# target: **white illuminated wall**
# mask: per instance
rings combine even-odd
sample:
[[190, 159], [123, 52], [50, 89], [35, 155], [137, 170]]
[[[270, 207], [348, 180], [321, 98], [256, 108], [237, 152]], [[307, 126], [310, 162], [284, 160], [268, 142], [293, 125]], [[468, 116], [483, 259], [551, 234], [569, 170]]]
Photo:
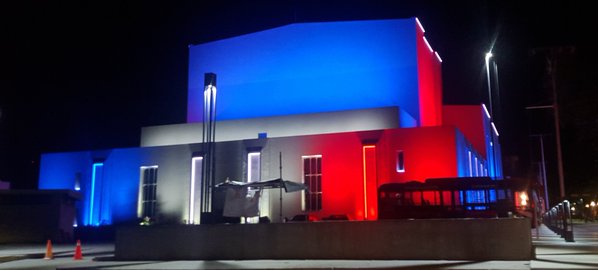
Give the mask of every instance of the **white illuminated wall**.
[[[413, 126], [415, 122], [408, 114], [402, 111], [397, 107], [384, 107], [380, 108], [296, 115], [274, 117], [252, 118], [240, 120], [218, 121], [216, 125], [216, 141], [230, 141], [257, 138], [259, 133], [266, 133], [269, 138], [306, 135], [356, 131], [375, 130]], [[201, 143], [202, 133], [202, 123], [197, 123], [144, 127], [141, 133], [141, 147], [197, 143]]]

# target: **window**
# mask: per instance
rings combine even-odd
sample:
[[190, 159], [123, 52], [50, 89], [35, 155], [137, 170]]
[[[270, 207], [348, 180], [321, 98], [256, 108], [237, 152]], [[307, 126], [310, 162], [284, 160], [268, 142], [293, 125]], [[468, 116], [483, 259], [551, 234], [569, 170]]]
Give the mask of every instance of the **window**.
[[141, 166], [140, 169], [140, 185], [138, 198], [138, 217], [145, 218], [145, 217], [154, 218], [156, 213], [156, 194], [157, 182], [158, 166]]
[[396, 162], [396, 171], [400, 173], [401, 173], [405, 172], [404, 159], [404, 154], [402, 150], [398, 150], [400, 151], [397, 151]]
[[302, 156], [303, 166], [303, 183], [308, 187], [307, 191], [303, 191], [304, 197], [303, 195], [302, 210], [305, 211], [317, 211], [322, 209], [322, 168], [321, 163], [322, 155], [314, 155], [312, 156]]

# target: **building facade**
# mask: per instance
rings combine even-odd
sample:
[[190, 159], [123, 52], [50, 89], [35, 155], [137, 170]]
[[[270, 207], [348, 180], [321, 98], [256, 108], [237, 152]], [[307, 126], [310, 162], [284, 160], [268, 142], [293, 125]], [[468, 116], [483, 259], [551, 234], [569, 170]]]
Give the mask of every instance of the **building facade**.
[[[418, 181], [441, 177], [487, 176], [501, 179], [500, 148], [497, 132], [484, 105], [442, 106], [441, 59], [426, 40], [424, 28], [416, 17], [407, 19], [294, 24], [250, 34], [189, 47], [189, 78], [187, 123], [142, 128], [140, 147], [133, 148], [44, 154], [41, 161], [39, 189], [76, 189], [84, 198], [78, 203], [77, 224], [90, 226], [137, 222], [145, 217], [161, 222], [196, 224], [207, 222], [205, 212], [210, 209], [214, 216], [222, 215], [226, 193], [213, 185], [229, 180], [248, 182], [279, 178], [305, 184], [307, 191], [285, 193], [279, 189], [262, 190], [259, 212], [276, 223], [302, 213], [321, 218], [342, 214], [352, 220], [377, 220], [377, 188], [384, 183]], [[216, 127], [210, 166], [214, 183], [205, 180], [206, 147], [203, 124], [207, 108], [203, 82], [205, 73], [216, 73], [218, 78], [215, 107]]]

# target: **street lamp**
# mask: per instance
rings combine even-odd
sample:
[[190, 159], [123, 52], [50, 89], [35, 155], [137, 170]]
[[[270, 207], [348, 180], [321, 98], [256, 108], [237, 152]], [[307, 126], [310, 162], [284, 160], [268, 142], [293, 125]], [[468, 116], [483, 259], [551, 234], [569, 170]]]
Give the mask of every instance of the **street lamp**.
[[488, 91], [489, 103], [490, 114], [493, 118], [493, 107], [491, 89], [490, 70], [489, 65], [489, 61], [492, 56], [493, 58], [493, 56], [492, 52], [487, 52], [485, 55], [486, 74], [487, 76]]
[[[485, 62], [487, 79], [488, 95], [489, 113], [491, 117], [491, 121], [495, 120], [494, 119], [493, 108], [492, 95], [492, 91], [490, 73], [490, 67], [489, 63], [490, 59], [493, 55], [491, 51], [485, 54]], [[492, 162], [493, 176], [496, 180], [498, 174], [497, 171], [496, 160], [495, 149], [494, 151], [495, 145], [495, 137], [491, 130], [490, 134], [491, 144], [490, 143], [491, 148]], [[493, 122], [491, 122], [492, 127], [496, 129]]]

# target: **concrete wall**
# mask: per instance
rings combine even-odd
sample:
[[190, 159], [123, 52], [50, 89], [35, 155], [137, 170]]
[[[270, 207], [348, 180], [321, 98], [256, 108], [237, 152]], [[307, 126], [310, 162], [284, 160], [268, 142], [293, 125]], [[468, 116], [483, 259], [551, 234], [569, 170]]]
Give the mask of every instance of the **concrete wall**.
[[532, 258], [532, 253], [530, 223], [528, 219], [473, 219], [417, 220], [299, 223], [228, 225], [170, 226], [124, 227], [116, 231], [115, 258], [122, 260], [210, 260], [291, 259], [406, 259], [459, 260], [528, 260]]

